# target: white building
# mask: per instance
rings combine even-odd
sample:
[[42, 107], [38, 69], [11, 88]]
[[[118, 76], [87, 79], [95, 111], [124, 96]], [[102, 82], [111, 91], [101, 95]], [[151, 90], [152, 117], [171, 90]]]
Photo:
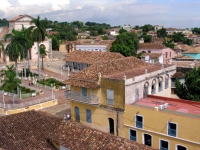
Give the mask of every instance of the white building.
[[[9, 28], [8, 28], [6, 33], [5, 31], [4, 37], [7, 33], [11, 33], [12, 31], [12, 29], [19, 30], [21, 30], [23, 25], [26, 29], [27, 28], [31, 26], [34, 26], [34, 24], [30, 24], [30, 23], [33, 18], [31, 16], [24, 14], [26, 15], [20, 15], [16, 17], [12, 18], [14, 19], [9, 20]], [[46, 50], [47, 51], [48, 51], [50, 55], [52, 52], [52, 43], [51, 39], [50, 39], [46, 37], [44, 41], [39, 44], [41, 47], [41, 45], [45, 46]], [[30, 60], [35, 61], [33, 60], [37, 60], [38, 57], [37, 52], [37, 45], [34, 41], [34, 44], [30, 50], [29, 49], [30, 55]], [[8, 57], [3, 58], [5, 59], [1, 59], [1, 61], [6, 62], [10, 61]], [[10, 42], [5, 42], [4, 45], [4, 50], [6, 47], [9, 43]], [[2, 54], [3, 56], [3, 51]], [[46, 58], [48, 58], [47, 56]]]
[[76, 45], [76, 50], [85, 51], [93, 51], [102, 52], [106, 52], [107, 48], [107, 46], [105, 45]]

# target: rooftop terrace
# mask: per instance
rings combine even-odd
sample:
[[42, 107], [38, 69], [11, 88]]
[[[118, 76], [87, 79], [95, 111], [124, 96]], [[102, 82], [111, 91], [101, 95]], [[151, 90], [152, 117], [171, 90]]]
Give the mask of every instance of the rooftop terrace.
[[163, 111], [167, 113], [171, 113], [175, 114], [182, 115], [190, 117], [194, 117], [200, 119], [200, 103], [198, 102], [186, 100], [180, 99], [170, 98], [158, 96], [150, 95], [149, 94], [147, 98], [143, 98], [141, 99], [137, 102], [132, 105], [139, 106], [141, 106], [147, 108], [154, 109], [155, 107], [159, 107], [161, 105], [168, 103], [168, 107], [162, 110], [158, 110], [161, 111]]

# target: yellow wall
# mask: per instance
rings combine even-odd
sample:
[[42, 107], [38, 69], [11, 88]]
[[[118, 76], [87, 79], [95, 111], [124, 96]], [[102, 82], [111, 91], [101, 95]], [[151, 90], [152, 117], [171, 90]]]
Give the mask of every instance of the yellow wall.
[[[99, 106], [91, 105], [86, 104], [77, 102], [71, 101], [71, 116], [73, 121], [75, 121], [75, 107], [77, 107], [79, 108], [80, 116], [80, 122], [96, 129], [98, 129], [105, 132], [109, 133], [109, 123], [108, 118], [112, 118], [114, 121], [114, 125], [115, 129], [114, 130], [116, 136], [117, 134], [117, 130], [116, 132], [117, 124], [117, 112], [114, 110], [109, 109], [100, 107]], [[123, 135], [123, 119], [121, 119], [123, 114], [124, 113], [119, 113], [118, 126], [118, 135]], [[90, 109], [92, 114], [92, 123], [88, 123], [86, 120], [86, 109]]]
[[60, 44], [59, 49], [59, 51], [63, 52], [67, 52], [66, 45], [67, 44]]
[[[152, 135], [153, 140], [152, 138], [153, 147], [155, 148], [159, 148], [159, 139], [169, 141], [170, 148], [171, 150], [175, 149], [177, 143], [178, 144], [182, 145], [188, 148], [188, 150], [195, 150], [200, 149], [200, 123], [200, 119], [183, 116], [181, 116], [177, 114], [168, 113], [163, 110], [164, 111], [156, 111], [152, 109], [144, 108], [132, 105], [128, 105], [125, 107], [124, 120], [124, 132], [125, 138], [129, 138], [129, 133], [130, 129], [135, 129], [137, 132], [137, 142], [142, 143], [142, 134], [147, 133], [151, 135]], [[168, 127], [167, 125], [170, 119], [172, 123], [176, 123], [177, 125], [177, 137], [172, 137], [167, 135], [167, 131]], [[143, 129], [139, 129], [135, 127], [135, 116], [137, 112], [139, 116], [143, 116]], [[193, 141], [199, 144], [196, 144], [189, 141]]]
[[[125, 91], [124, 80], [107, 79], [102, 78], [101, 81], [101, 91], [102, 95], [101, 93], [100, 103], [103, 105], [108, 105], [110, 107], [118, 108], [119, 109], [124, 109], [125, 99]], [[107, 104], [107, 98], [106, 91], [107, 89], [111, 89], [114, 90], [114, 105], [112, 106]]]
[[[93, 89], [87, 88], [87, 95], [93, 95], [98, 97], [102, 96], [101, 95], [99, 87], [98, 89]], [[82, 87], [78, 87], [73, 86], [69, 87], [71, 88], [71, 91], [76, 92], [81, 94], [82, 92]]]

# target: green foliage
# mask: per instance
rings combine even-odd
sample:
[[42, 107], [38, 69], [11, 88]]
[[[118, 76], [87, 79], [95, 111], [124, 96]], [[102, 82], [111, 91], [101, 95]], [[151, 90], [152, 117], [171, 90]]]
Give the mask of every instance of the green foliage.
[[41, 84], [49, 86], [54, 85], [58, 88], [60, 86], [65, 86], [65, 84], [53, 78], [49, 78], [49, 79], [38, 81], [37, 82]]
[[141, 26], [137, 25], [136, 26], [135, 25], [133, 29], [138, 30], [141, 28], [139, 27]]
[[54, 50], [58, 50], [59, 48], [59, 41], [56, 36], [53, 35], [52, 38], [52, 49]]
[[176, 33], [173, 33], [173, 35], [171, 37], [174, 42], [183, 42], [183, 43], [188, 45], [192, 45], [192, 43], [193, 43], [191, 39], [186, 38], [184, 34], [180, 32]]
[[0, 27], [8, 27], [9, 23], [8, 22], [5, 18], [1, 19], [0, 20]]
[[185, 78], [185, 83], [180, 83], [177, 79], [175, 83], [176, 88], [175, 91], [177, 94], [181, 99], [185, 99], [195, 101], [200, 101], [200, 93], [199, 95], [200, 91], [200, 68], [197, 69], [195, 68], [190, 71], [191, 72], [186, 73]]
[[90, 36], [98, 36], [98, 32], [94, 30], [90, 31]]
[[199, 28], [196, 27], [192, 29], [193, 34], [198, 34], [199, 36], [200, 32], [200, 28]]
[[119, 34], [121, 34], [128, 31], [124, 30], [126, 29], [121, 28], [119, 31]]
[[169, 39], [164, 39], [163, 44], [167, 47], [168, 47], [172, 49], [174, 49], [175, 44], [174, 44], [173, 40]]
[[142, 32], [147, 32], [153, 30], [154, 30], [154, 26], [153, 26], [149, 24], [144, 24], [146, 25], [139, 27], [144, 31]]
[[90, 36], [87, 36], [86, 39], [91, 39]]
[[167, 37], [167, 33], [165, 28], [164, 28], [157, 30], [157, 35], [159, 38], [163, 38]]
[[104, 35], [105, 36], [102, 36], [103, 41], [104, 40], [108, 40], [109, 39], [108, 36]]
[[138, 38], [143, 38], [144, 40], [144, 42], [149, 42], [149, 44], [152, 40], [152, 36], [150, 35], [145, 34], [147, 33], [143, 33], [143, 35]]
[[129, 56], [136, 55], [136, 53], [139, 48], [139, 40], [136, 34], [132, 32], [131, 33], [129, 32], [125, 32], [117, 36], [115, 41], [112, 43], [112, 47], [110, 49], [111, 52], [118, 52], [125, 56]]

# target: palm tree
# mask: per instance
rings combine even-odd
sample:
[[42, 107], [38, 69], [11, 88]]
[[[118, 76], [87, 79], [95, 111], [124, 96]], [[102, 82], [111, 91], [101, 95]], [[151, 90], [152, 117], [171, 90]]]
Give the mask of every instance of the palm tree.
[[41, 75], [40, 62], [40, 56], [39, 43], [45, 40], [45, 29], [41, 21], [39, 15], [38, 17], [34, 19], [29, 23], [34, 24], [35, 24], [35, 28], [33, 28], [32, 36], [33, 40], [33, 41], [37, 42], [37, 46], [38, 60], [38, 79], [39, 77], [38, 81], [39, 80], [41, 79]]
[[14, 92], [12, 91], [17, 90], [17, 93], [19, 93], [18, 87], [20, 87], [21, 80], [20, 79], [16, 77], [16, 74], [14, 69], [14, 65], [10, 66], [6, 66], [6, 68], [2, 70], [1, 71], [1, 76], [5, 78], [4, 79], [2, 82], [2, 86], [3, 90], [8, 92], [12, 92], [13, 96], [13, 104], [14, 102]]
[[45, 46], [40, 46], [40, 53], [42, 60], [42, 70], [44, 70], [44, 67], [43, 60], [46, 55], [47, 57], [48, 51], [44, 50], [46, 49]]
[[7, 41], [7, 39], [10, 39], [11, 41], [7, 46], [5, 50], [5, 54], [8, 55], [10, 61], [14, 61], [15, 63], [15, 67], [16, 77], [20, 77], [18, 75], [18, 59], [22, 60], [23, 58], [27, 56], [27, 52], [26, 50], [25, 43], [30, 42], [28, 41], [26, 36], [24, 36], [23, 32], [15, 30], [14, 28], [11, 33], [12, 34], [9, 34], [5, 35], [5, 41]]
[[[31, 33], [32, 27], [28, 28], [24, 28], [24, 27], [23, 25], [21, 31], [27, 39], [28, 42], [24, 43], [26, 48], [27, 53], [28, 57], [28, 67], [30, 71], [30, 58], [29, 55], [30, 57], [29, 50], [33, 45], [34, 44], [32, 38], [31, 34], [33, 33]], [[24, 56], [24, 76], [26, 79], [26, 58], [27, 56]]]
[[3, 53], [2, 55], [3, 59], [3, 63], [5, 61], [4, 50], [4, 45], [1, 41], [0, 44], [1, 47], [0, 50], [0, 55], [2, 51]]

